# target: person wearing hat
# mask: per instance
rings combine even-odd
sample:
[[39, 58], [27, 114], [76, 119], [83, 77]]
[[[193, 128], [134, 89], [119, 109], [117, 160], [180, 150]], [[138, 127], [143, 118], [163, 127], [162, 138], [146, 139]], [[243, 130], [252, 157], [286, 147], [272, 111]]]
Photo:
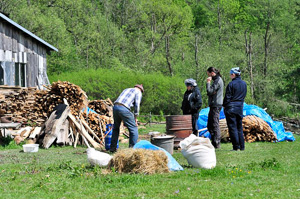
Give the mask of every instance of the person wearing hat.
[[[209, 67], [207, 70], [207, 74], [208, 76], [207, 80], [206, 87], [208, 98], [208, 104], [210, 108], [209, 111], [208, 117], [207, 128], [211, 135], [212, 145], [216, 148], [220, 148], [221, 140], [221, 134], [219, 124], [220, 112], [222, 108], [223, 100], [223, 89], [224, 85], [221, 74], [220, 73], [217, 69], [213, 67]], [[212, 83], [210, 82], [213, 81]]]
[[193, 135], [194, 133], [197, 137], [198, 135], [198, 129], [197, 122], [199, 115], [199, 111], [202, 105], [202, 97], [199, 89], [195, 80], [191, 78], [185, 80], [185, 84], [187, 88], [187, 90], [185, 91], [183, 99], [181, 108], [183, 112], [184, 115], [191, 115], [192, 117], [192, 121]]
[[244, 100], [246, 96], [247, 92], [247, 86], [246, 82], [243, 81], [240, 76], [241, 74], [239, 67], [235, 67], [237, 68], [232, 68], [230, 71], [230, 77], [232, 81], [227, 85], [225, 95], [223, 102], [224, 111], [229, 131], [230, 138], [233, 146], [233, 151], [242, 150], [246, 149], [245, 148], [242, 122], [243, 116], [243, 108]]
[[[141, 100], [142, 98], [142, 94], [144, 91], [143, 85], [141, 84], [137, 84], [132, 88], [128, 88], [122, 91], [120, 95], [114, 103], [113, 112], [113, 116], [114, 122], [111, 143], [110, 148], [110, 152], [116, 152], [117, 148], [117, 145], [119, 137], [120, 126], [122, 121], [123, 121], [125, 126], [128, 128], [129, 132], [129, 147], [133, 147], [136, 143], [138, 139], [137, 117], [139, 113]], [[134, 107], [134, 114], [130, 111], [131, 107]]]

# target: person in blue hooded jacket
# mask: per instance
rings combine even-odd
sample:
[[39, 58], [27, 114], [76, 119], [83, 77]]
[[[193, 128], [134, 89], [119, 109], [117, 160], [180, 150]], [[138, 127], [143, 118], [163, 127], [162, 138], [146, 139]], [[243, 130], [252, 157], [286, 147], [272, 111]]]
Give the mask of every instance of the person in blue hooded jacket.
[[198, 129], [197, 122], [199, 115], [199, 111], [202, 105], [202, 97], [199, 89], [195, 80], [191, 78], [185, 80], [185, 84], [187, 88], [186, 93], [185, 91], [184, 95], [181, 108], [183, 112], [184, 115], [191, 115], [192, 117], [192, 121], [193, 135], [194, 133], [197, 137], [198, 135]]
[[244, 150], [245, 148], [243, 130], [242, 122], [243, 116], [243, 108], [244, 100], [246, 96], [247, 92], [247, 86], [246, 82], [242, 80], [240, 76], [241, 74], [239, 67], [235, 67], [230, 70], [230, 77], [232, 81], [227, 85], [225, 95], [223, 102], [224, 111], [229, 131], [230, 138], [233, 146], [233, 150], [235, 151], [240, 150]]

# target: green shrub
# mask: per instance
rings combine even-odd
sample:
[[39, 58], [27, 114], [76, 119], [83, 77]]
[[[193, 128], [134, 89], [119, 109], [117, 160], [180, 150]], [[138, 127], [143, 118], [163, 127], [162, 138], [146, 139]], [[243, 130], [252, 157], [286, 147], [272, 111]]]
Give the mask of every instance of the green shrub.
[[143, 84], [145, 90], [142, 101], [141, 108], [141, 114], [146, 114], [161, 115], [161, 111], [165, 114], [182, 114], [180, 109], [184, 91], [185, 91], [184, 79], [176, 76], [172, 77], [165, 76], [160, 73], [155, 73], [145, 74], [137, 73], [121, 66], [119, 66], [113, 70], [105, 69], [99, 69], [95, 70], [93, 69], [78, 71], [79, 72], [64, 73], [57, 75], [53, 75], [49, 77], [51, 82], [59, 80], [64, 81], [69, 81], [81, 87], [87, 94], [90, 100], [97, 99], [104, 99], [109, 98], [113, 101], [117, 99], [122, 90], [126, 88], [132, 87], [136, 84]]

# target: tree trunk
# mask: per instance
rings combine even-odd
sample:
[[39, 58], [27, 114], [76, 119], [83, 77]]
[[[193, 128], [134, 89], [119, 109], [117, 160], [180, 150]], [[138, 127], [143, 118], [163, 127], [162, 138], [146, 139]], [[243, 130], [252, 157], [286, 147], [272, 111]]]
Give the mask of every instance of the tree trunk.
[[156, 32], [156, 21], [155, 14], [152, 14], [152, 20], [151, 29], [153, 33], [151, 41], [151, 52], [153, 52], [155, 47], [154, 46], [154, 38], [155, 40], [154, 35]]
[[170, 61], [171, 57], [170, 59], [169, 46], [169, 36], [166, 36], [165, 39], [165, 45], [166, 55], [166, 59], [169, 71], [171, 76], [173, 76], [173, 71], [172, 66]]
[[247, 29], [245, 32], [245, 45], [247, 60], [249, 73], [250, 75], [250, 80], [251, 96], [253, 100], [254, 98], [254, 83], [253, 72], [252, 55], [252, 32], [249, 33], [249, 42], [247, 39]]
[[195, 36], [195, 46], [194, 44], [195, 50], [195, 57], [196, 71], [196, 79], [198, 80], [199, 73], [199, 69], [198, 54], [198, 33], [196, 33]]
[[265, 52], [264, 57], [263, 74], [265, 78], [267, 75], [267, 69], [268, 65], [267, 67], [268, 52], [270, 37], [272, 35], [268, 35], [270, 24], [271, 23], [267, 23], [266, 29], [264, 37], [264, 48]]
[[221, 22], [221, 13], [220, 4], [220, 0], [218, 2], [218, 21], [219, 35], [219, 50], [221, 50], [220, 45], [221, 47], [221, 30], [222, 32], [221, 27], [222, 29]]

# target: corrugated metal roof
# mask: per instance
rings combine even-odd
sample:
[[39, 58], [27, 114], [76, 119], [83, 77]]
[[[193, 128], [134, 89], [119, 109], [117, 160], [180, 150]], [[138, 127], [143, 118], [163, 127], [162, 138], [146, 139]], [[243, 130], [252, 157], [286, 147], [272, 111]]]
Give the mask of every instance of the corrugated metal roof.
[[58, 52], [58, 49], [53, 46], [37, 36], [26, 29], [15, 22], [7, 17], [1, 13], [0, 12], [0, 17], [6, 21], [22, 31], [30, 36], [34, 38], [51, 49]]

